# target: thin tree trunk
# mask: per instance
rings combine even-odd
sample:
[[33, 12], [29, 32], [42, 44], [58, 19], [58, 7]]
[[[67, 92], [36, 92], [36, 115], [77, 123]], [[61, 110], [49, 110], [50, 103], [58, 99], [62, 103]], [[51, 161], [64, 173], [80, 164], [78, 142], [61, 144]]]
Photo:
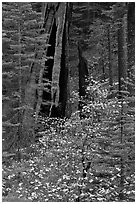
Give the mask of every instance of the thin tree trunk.
[[82, 113], [82, 109], [86, 102], [85, 101], [87, 98], [86, 88], [87, 88], [88, 83], [87, 79], [88, 81], [88, 68], [86, 59], [83, 57], [82, 52], [81, 44], [82, 43], [78, 42], [78, 46], [79, 62], [79, 66], [78, 64], [79, 72], [79, 95], [80, 99], [79, 103], [80, 117], [85, 116]]
[[113, 88], [113, 84], [112, 73], [112, 68], [111, 55], [112, 55], [111, 52], [111, 41], [110, 30], [111, 28], [109, 24], [107, 28], [108, 34], [108, 55], [109, 69], [109, 80], [110, 92]]
[[135, 61], [135, 2], [129, 2], [128, 5], [128, 11], [127, 20], [128, 26], [127, 24], [128, 34], [128, 40], [127, 38], [128, 42], [128, 82], [129, 80], [128, 87], [127, 86], [128, 90], [128, 91], [130, 95], [134, 95], [135, 94], [134, 91], [135, 91], [134, 86], [135, 81], [134, 83], [135, 69], [134, 70]]
[[104, 82], [105, 80], [105, 70], [104, 59], [102, 59], [102, 68], [103, 78], [102, 76]]
[[[22, 137], [22, 108], [21, 110], [22, 102], [22, 83], [21, 78], [22, 80], [22, 75], [21, 60], [21, 35], [20, 22], [19, 20], [18, 31], [18, 36], [19, 34], [18, 42], [19, 48], [18, 52], [19, 56], [18, 60], [19, 70], [19, 97], [20, 95], [19, 99], [19, 103], [18, 118], [18, 122], [20, 125], [18, 127], [18, 135], [17, 142], [18, 156], [18, 160], [19, 162], [21, 158], [20, 157], [20, 141]], [[20, 7], [19, 8], [20, 10]]]
[[70, 100], [70, 75], [69, 60], [69, 29], [72, 16], [73, 3], [72, 5], [72, 3], [68, 3], [67, 5], [67, 9], [66, 24], [65, 32], [66, 36], [66, 43], [65, 47], [66, 59], [66, 63], [67, 79], [67, 88], [66, 95], [67, 93], [66, 101], [65, 116], [69, 118], [71, 114], [72, 110], [71, 112], [71, 104], [69, 100]]
[[[124, 132], [123, 115], [123, 103], [124, 95], [123, 91], [127, 90], [126, 89], [126, 85], [127, 67], [127, 41], [126, 43], [127, 35], [127, 28], [126, 24], [127, 16], [126, 13], [121, 20], [118, 31], [118, 72], [119, 90], [119, 97], [121, 105], [120, 122], [120, 141], [122, 145], [124, 143], [123, 130]], [[122, 154], [121, 156], [121, 162], [120, 183], [120, 187], [119, 198], [122, 202], [124, 199], [124, 195], [123, 191], [124, 187], [124, 159]]]
[[127, 20], [127, 15], [125, 14], [121, 21], [120, 26], [119, 24], [118, 35], [118, 73], [119, 89], [119, 96], [121, 96], [121, 91], [126, 89], [126, 85], [127, 69], [127, 28], [126, 24], [127, 26], [126, 18]]
[[68, 20], [66, 23], [66, 32], [65, 30], [66, 36], [66, 44], [65, 48], [66, 58], [66, 63], [67, 77], [67, 85], [66, 98], [66, 102], [65, 115], [66, 117], [70, 117], [71, 113], [71, 106], [69, 101], [70, 97], [70, 77], [69, 62], [69, 38], [68, 33], [69, 35], [68, 31], [69, 29]]

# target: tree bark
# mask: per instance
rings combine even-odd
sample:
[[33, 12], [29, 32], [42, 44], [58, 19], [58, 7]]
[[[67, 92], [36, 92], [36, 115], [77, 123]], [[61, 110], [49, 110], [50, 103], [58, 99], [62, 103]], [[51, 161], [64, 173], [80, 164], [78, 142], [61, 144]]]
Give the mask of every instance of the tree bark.
[[112, 73], [112, 68], [111, 55], [112, 55], [111, 52], [111, 41], [110, 30], [111, 28], [109, 24], [107, 28], [108, 34], [108, 56], [109, 70], [109, 80], [110, 92], [113, 88], [113, 84]]
[[57, 28], [56, 37], [56, 43], [55, 48], [54, 63], [52, 72], [52, 76], [51, 93], [51, 105], [49, 117], [50, 115], [51, 117], [52, 111], [53, 106], [57, 107], [59, 104], [60, 89], [59, 86], [59, 80], [61, 68], [61, 60], [62, 50], [63, 34], [65, 22], [66, 14], [66, 7], [67, 3], [61, 3], [60, 7], [59, 8], [57, 13], [56, 14], [56, 24]]
[[[34, 130], [37, 122], [39, 111], [40, 113], [40, 107], [41, 107], [43, 91], [44, 87], [43, 80], [43, 74], [45, 70], [45, 63], [42, 58], [43, 57], [41, 53], [36, 53], [39, 51], [38, 50], [36, 50], [35, 58], [33, 63], [32, 64], [31, 68], [30, 77], [27, 83], [25, 93], [25, 108], [23, 120], [23, 128], [25, 133], [27, 137], [30, 135], [34, 135]], [[49, 43], [49, 39], [54, 21], [56, 11], [58, 7], [59, 3], [43, 3], [42, 10], [42, 16], [43, 24], [41, 28], [41, 32], [40, 35], [42, 34], [46, 40], [45, 41], [45, 45]], [[36, 103], [36, 111], [35, 120], [34, 117], [34, 107]], [[47, 55], [47, 47], [45, 47], [45, 51], [44, 56], [45, 58]], [[37, 91], [38, 98], [36, 102], [36, 89]], [[37, 60], [40, 60], [41, 62], [42, 63], [38, 63]], [[38, 85], [37, 83], [38, 80]]]
[[71, 111], [70, 95], [70, 74], [69, 59], [69, 55], [70, 57], [69, 50], [69, 29], [72, 16], [72, 13], [73, 5], [74, 4], [70, 3], [68, 5], [67, 13], [66, 28], [66, 44], [65, 49], [66, 57], [66, 61], [67, 77], [67, 86], [66, 90], [67, 96], [66, 101], [65, 116], [69, 118], [71, 115], [72, 109]]
[[[35, 57], [34, 61], [31, 66], [30, 75], [29, 79], [26, 86], [25, 95], [25, 109], [23, 119], [23, 125], [24, 133], [28, 139], [28, 137], [30, 137], [34, 136], [34, 131], [35, 125], [37, 120], [40, 107], [41, 103], [42, 93], [42, 77], [45, 67], [45, 66], [40, 65], [37, 61], [37, 60], [41, 60], [41, 54], [37, 53], [37, 49], [36, 51]], [[50, 33], [55, 12], [53, 11], [55, 10], [54, 5], [56, 8], [57, 4], [58, 3], [51, 3], [47, 4], [45, 3], [43, 4], [42, 19], [44, 19], [42, 30], [44, 30], [44, 32], [47, 38], [46, 43], [48, 44], [49, 39], [49, 35], [46, 35]], [[38, 93], [38, 99], [36, 109], [36, 116], [34, 121], [34, 108], [36, 101], [36, 89]], [[49, 14], [48, 19], [45, 18], [46, 13], [48, 13]], [[37, 82], [37, 77], [39, 74], [38, 85]], [[45, 54], [46, 56], [46, 51], [48, 50], [45, 50]]]
[[[127, 14], [124, 14], [122, 18], [121, 19], [119, 26], [118, 33], [118, 72], [119, 90], [119, 101], [121, 105], [120, 120], [119, 124], [120, 134], [120, 141], [122, 145], [124, 142], [124, 132], [123, 115], [123, 108], [124, 92], [122, 91], [126, 91], [127, 81], [126, 83], [127, 75]], [[122, 154], [121, 156], [121, 160], [120, 183], [120, 187], [119, 198], [122, 202], [124, 199], [124, 195], [123, 191], [124, 187], [124, 159]]]
[[[44, 24], [43, 27], [45, 35], [49, 34], [48, 35], [47, 40], [46, 39], [46, 44], [50, 43], [49, 42], [49, 38], [51, 34], [52, 29], [54, 21], [56, 9], [58, 5], [57, 3], [53, 3], [45, 4], [44, 2], [43, 8], [43, 12], [42, 12], [43, 14], [42, 15], [44, 20]], [[44, 64], [43, 66], [40, 70], [38, 84], [38, 98], [36, 108], [35, 124], [37, 123], [38, 115], [40, 111], [40, 109], [42, 102], [43, 88], [44, 90], [43, 80], [43, 76], [45, 68]], [[47, 55], [48, 48], [46, 47], [45, 51], [45, 55]]]
[[[40, 55], [36, 54], [37, 59], [41, 59], [42, 63], [40, 65], [34, 62], [31, 70], [30, 79], [27, 85], [25, 96], [26, 109], [24, 115], [23, 125], [26, 130], [30, 130], [34, 133], [34, 129], [37, 125], [38, 116], [41, 110], [41, 106], [46, 108], [44, 110], [48, 112], [49, 116], [54, 116], [56, 117], [61, 115], [65, 116], [67, 113], [66, 108], [69, 89], [68, 83], [69, 84], [68, 78], [69, 73], [68, 69], [68, 39], [69, 21], [69, 17], [71, 13], [71, 7], [70, 3], [43, 3], [42, 9], [42, 13], [43, 25], [41, 34], [44, 35], [46, 39], [45, 44], [49, 44], [49, 40], [54, 41], [50, 38], [54, 36], [55, 45], [53, 44], [49, 47], [45, 47], [44, 57], [51, 57], [52, 54], [53, 59], [48, 59], [45, 63]], [[45, 81], [47, 79], [49, 84], [51, 79], [51, 86], [48, 85], [49, 91], [50, 92], [46, 92]], [[35, 121], [33, 117], [34, 111], [34, 106], [36, 102], [36, 110]], [[37, 91], [37, 101], [36, 98], [36, 89]], [[45, 74], [45, 71], [48, 72], [48, 74]], [[45, 97], [44, 100], [46, 101], [43, 101], [43, 96]], [[53, 34], [55, 35], [51, 36], [51, 33]], [[38, 81], [38, 84], [35, 82]], [[51, 106], [48, 105], [51, 103]]]
[[128, 90], [130, 94], [130, 95], [134, 95], [134, 84], [133, 86], [134, 81], [135, 71], [134, 67], [135, 63], [135, 3], [133, 2], [129, 2], [128, 5], [127, 22], [128, 36], [128, 40], [127, 38], [128, 42], [128, 82], [129, 80], [128, 86]]
[[79, 72], [79, 95], [80, 99], [79, 104], [80, 115], [81, 116], [83, 115], [81, 111], [82, 111], [83, 105], [84, 107], [85, 102], [84, 102], [87, 96], [86, 89], [88, 84], [87, 79], [88, 81], [87, 77], [88, 79], [88, 71], [87, 62], [85, 58], [83, 57], [82, 52], [81, 44], [82, 43], [78, 42], [78, 46], [79, 62], [79, 66], [78, 64]]
[[121, 91], [126, 89], [126, 85], [127, 69], [127, 15], [125, 14], [121, 20], [118, 30], [118, 73], [119, 89], [119, 95], [121, 98]]

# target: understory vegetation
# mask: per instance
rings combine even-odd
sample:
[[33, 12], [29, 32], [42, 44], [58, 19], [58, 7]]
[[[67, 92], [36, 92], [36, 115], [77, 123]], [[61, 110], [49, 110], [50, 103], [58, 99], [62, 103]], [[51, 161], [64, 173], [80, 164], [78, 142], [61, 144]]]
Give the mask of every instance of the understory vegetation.
[[[7, 155], [3, 153], [3, 195], [6, 196], [6, 201], [18, 198], [23, 199], [27, 199], [34, 202], [39, 201], [55, 202], [60, 201], [68, 202], [73, 201], [88, 201], [86, 202], [97, 201], [119, 201], [122, 195], [123, 201], [134, 201], [135, 186], [134, 181], [134, 127], [134, 110], [128, 105], [135, 100], [133, 97], [125, 97], [121, 102], [116, 98], [112, 98], [108, 100], [108, 91], [106, 88], [107, 82], [103, 84], [95, 82], [95, 83], [87, 88], [92, 97], [87, 105], [84, 106], [83, 111], [83, 118], [80, 119], [79, 112], [74, 113], [70, 119], [49, 118], [39, 117], [38, 130], [37, 134], [38, 136], [37, 143], [27, 148], [20, 148], [19, 155], [15, 152]], [[122, 124], [118, 123], [122, 116]]]

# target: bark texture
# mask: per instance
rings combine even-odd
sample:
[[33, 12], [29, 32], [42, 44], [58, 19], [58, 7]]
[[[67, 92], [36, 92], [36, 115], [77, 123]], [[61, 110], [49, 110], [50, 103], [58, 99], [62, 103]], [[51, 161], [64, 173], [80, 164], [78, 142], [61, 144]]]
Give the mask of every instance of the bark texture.
[[126, 89], [126, 85], [125, 81], [127, 76], [127, 15], [125, 14], [121, 20], [118, 31], [118, 73], [119, 89], [119, 94], [121, 97], [121, 91]]
[[134, 66], [135, 64], [135, 2], [129, 2], [128, 5], [128, 11], [127, 18], [128, 26], [127, 24], [128, 34], [128, 78], [129, 82], [128, 86], [128, 90], [131, 96], [132, 95], [133, 95], [135, 90], [134, 89], [134, 80], [135, 72], [134, 74], [135, 70]]
[[[25, 130], [29, 131], [34, 134], [34, 130], [37, 125], [38, 116], [42, 111], [47, 116], [56, 117], [65, 116], [67, 113], [66, 108], [68, 96], [69, 88], [68, 83], [69, 85], [68, 74], [69, 76], [68, 65], [68, 38], [69, 22], [69, 18], [71, 11], [70, 7], [70, 3], [60, 2], [62, 3], [43, 3], [42, 8], [42, 15], [43, 25], [41, 29], [41, 36], [45, 39], [45, 43], [44, 56], [36, 52], [35, 60], [31, 67], [31, 71], [29, 80], [27, 84], [27, 87], [25, 91], [25, 100], [26, 108], [24, 113], [24, 117], [23, 124]], [[35, 121], [33, 117], [34, 112], [34, 107], [36, 107], [35, 112]], [[41, 60], [41, 64], [37, 63], [37, 60]], [[45, 45], [50, 44], [50, 47]]]
[[[45, 69], [44, 63], [39, 64], [39, 60], [41, 60], [42, 54], [36, 51], [35, 57], [34, 61], [31, 66], [30, 70], [30, 74], [29, 79], [27, 82], [25, 93], [25, 109], [23, 119], [23, 125], [24, 133], [28, 139], [29, 135], [31, 137], [33, 134], [34, 136], [34, 128], [37, 121], [38, 115], [40, 108], [42, 100], [42, 94], [44, 86], [42, 82], [43, 74], [43, 73]], [[43, 24], [42, 29], [41, 27], [42, 33], [40, 34], [45, 34], [46, 41], [45, 44], [48, 44], [50, 34], [53, 23], [54, 17], [55, 12], [58, 5], [58, 3], [48, 3], [50, 4], [44, 3], [43, 5], [42, 14]], [[34, 119], [34, 108], [36, 103], [36, 116], [34, 121]], [[38, 101], [36, 98], [36, 89], [37, 91], [38, 97]], [[45, 55], [46, 57], [47, 48], [45, 50]], [[47, 16], [47, 12], [48, 14], [48, 19]], [[37, 83], [38, 80], [38, 85]]]
[[112, 90], [113, 86], [112, 72], [112, 68], [111, 57], [112, 53], [111, 55], [111, 40], [110, 29], [111, 29], [109, 24], [107, 28], [108, 34], [108, 55], [109, 69], [109, 82], [110, 90]]
[[[58, 6], [58, 3], [48, 3], [50, 4], [44, 3], [43, 8], [43, 15], [42, 13], [44, 21], [43, 30], [44, 33], [47, 37], [47, 39], [45, 43], [48, 44], [54, 22], [55, 14], [56, 10]], [[40, 111], [41, 103], [42, 105], [42, 99], [44, 87], [43, 79], [43, 75], [46, 68], [45, 69], [45, 65], [44, 63], [43, 67], [41, 67], [39, 75], [38, 86], [38, 97], [36, 109], [35, 123], [37, 123], [38, 115]], [[45, 56], [47, 56], [48, 47], [46, 47], [45, 50]]]
[[[88, 84], [87, 80], [88, 76], [88, 71], [87, 62], [85, 58], [83, 56], [82, 51], [81, 42], [79, 42], [78, 45], [79, 62], [78, 69], [79, 67], [79, 95], [80, 99], [79, 104], [79, 110], [81, 111], [85, 103], [86, 102], [84, 102], [87, 97], [86, 90]], [[82, 116], [82, 112], [80, 115]]]
[[60, 94], [59, 81], [61, 68], [61, 64], [62, 46], [63, 34], [65, 22], [66, 12], [66, 7], [67, 3], [61, 3], [60, 7], [59, 8], [57, 13], [56, 14], [56, 24], [57, 28], [56, 37], [56, 42], [55, 49], [54, 62], [52, 74], [51, 94], [51, 105], [50, 112], [49, 116], [51, 116], [53, 106], [57, 107], [59, 104], [59, 98]]
[[[120, 140], [121, 144], [123, 144], [125, 139], [124, 138], [124, 131], [123, 114], [123, 107], [124, 91], [126, 90], [127, 86], [127, 14], [124, 14], [121, 20], [118, 31], [118, 72], [119, 90], [119, 101], [121, 104], [120, 121]], [[123, 191], [124, 187], [124, 171], [125, 173], [124, 166], [124, 160], [123, 155], [121, 155], [120, 178], [120, 187], [119, 198], [122, 202], [124, 199], [124, 195]]]

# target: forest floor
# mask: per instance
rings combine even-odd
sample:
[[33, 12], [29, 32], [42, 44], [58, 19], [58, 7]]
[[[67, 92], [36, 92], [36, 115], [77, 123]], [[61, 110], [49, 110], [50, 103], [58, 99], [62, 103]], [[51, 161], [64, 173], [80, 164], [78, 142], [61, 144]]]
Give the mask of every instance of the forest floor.
[[[21, 159], [19, 162], [17, 157], [16, 159], [16, 154], [9, 154], [4, 156], [3, 163], [3, 201], [16, 201], [18, 197], [18, 199], [22, 199], [21, 202], [26, 200], [32, 202], [73, 202], [80, 201], [95, 202], [102, 201], [106, 202], [111, 201], [119, 201], [119, 183], [118, 185], [119, 177], [119, 172], [120, 170], [118, 166], [114, 169], [110, 168], [106, 169], [104, 164], [100, 166], [94, 163], [91, 166], [85, 178], [83, 178], [83, 169], [81, 151], [81, 140], [76, 139], [74, 136], [73, 140], [70, 133], [70, 137], [64, 136], [53, 131], [52, 134], [52, 138], [46, 137], [35, 144], [34, 144], [27, 148], [22, 148], [20, 151], [21, 155]], [[134, 201], [134, 173], [127, 178], [126, 177], [125, 192], [125, 201]]]

